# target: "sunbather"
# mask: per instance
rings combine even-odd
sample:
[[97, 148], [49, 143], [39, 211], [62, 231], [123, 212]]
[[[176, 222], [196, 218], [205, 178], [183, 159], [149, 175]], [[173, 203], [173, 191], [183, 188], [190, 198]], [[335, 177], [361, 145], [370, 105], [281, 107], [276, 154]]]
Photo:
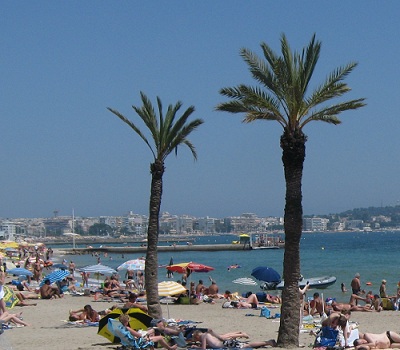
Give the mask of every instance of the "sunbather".
[[135, 293], [129, 293], [128, 300], [128, 302], [122, 307], [127, 308], [138, 308], [147, 313], [148, 311], [148, 309], [146, 305], [142, 304], [137, 302], [138, 295]]
[[[171, 346], [164, 338], [162, 335], [154, 335], [150, 333], [152, 332], [148, 332], [145, 337], [147, 340], [159, 345], [159, 346], [168, 350], [174, 350], [178, 347], [177, 346], [176, 344]], [[137, 339], [139, 339], [143, 337], [142, 333], [139, 332], [133, 329], [129, 326], [129, 322], [130, 318], [128, 315], [120, 315], [119, 320], [126, 330], [128, 330], [131, 335]]]
[[269, 346], [274, 347], [276, 346], [276, 341], [272, 339], [268, 341], [243, 343], [236, 339], [242, 336], [236, 336], [235, 333], [229, 333], [224, 335], [220, 335], [216, 333], [212, 330], [208, 328], [207, 332], [202, 332], [199, 330], [194, 331], [192, 336], [193, 340], [200, 343], [200, 345], [196, 347], [203, 349], [212, 348], [210, 349], [229, 348], [257, 348]]
[[69, 320], [72, 321], [79, 321], [98, 322], [100, 318], [99, 314], [90, 306], [92, 305], [85, 305], [83, 309], [78, 310], [74, 311], [70, 310], [69, 314]]
[[4, 311], [0, 316], [0, 322], [2, 321], [3, 323], [10, 322], [11, 322], [17, 325], [28, 326], [30, 325], [23, 321], [22, 322], [21, 315], [23, 313], [16, 314], [12, 314], [7, 311]]
[[374, 349], [399, 348], [400, 348], [400, 335], [397, 333], [392, 331], [388, 331], [380, 334], [366, 333], [360, 333], [360, 338], [354, 341], [354, 345], [356, 349], [367, 349], [365, 350]]
[[42, 299], [52, 299], [58, 297], [60, 298], [64, 295], [61, 295], [59, 290], [58, 287], [54, 286], [51, 286], [50, 281], [51, 280], [46, 279], [44, 283], [40, 288], [40, 294]]

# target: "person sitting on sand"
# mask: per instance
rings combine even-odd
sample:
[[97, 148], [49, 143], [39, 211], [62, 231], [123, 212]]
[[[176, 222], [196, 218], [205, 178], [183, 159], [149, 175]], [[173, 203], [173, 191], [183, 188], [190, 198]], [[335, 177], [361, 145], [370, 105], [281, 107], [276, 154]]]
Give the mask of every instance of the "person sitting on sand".
[[209, 278], [211, 282], [211, 284], [208, 288], [208, 292], [207, 293], [208, 297], [215, 299], [219, 298], [222, 296], [219, 294], [219, 290], [218, 285], [217, 285], [215, 280], [213, 280], [211, 276]]
[[329, 327], [335, 329], [336, 329], [340, 332], [341, 336], [343, 339], [344, 346], [348, 347], [348, 339], [350, 335], [351, 331], [351, 330], [347, 328], [348, 324], [348, 320], [351, 314], [350, 310], [349, 312], [346, 311], [346, 315], [342, 314], [338, 312], [332, 312], [327, 318], [322, 321], [322, 326], [325, 327]]
[[374, 349], [399, 348], [400, 348], [400, 335], [397, 333], [392, 331], [388, 331], [383, 333], [378, 334], [368, 333], [360, 333], [360, 338], [353, 342], [355, 349], [361, 349], [365, 350]]
[[199, 297], [204, 294], [205, 287], [203, 281], [204, 280], [199, 280], [199, 281], [195, 289], [195, 293], [197, 297]]
[[311, 316], [317, 315], [322, 316], [324, 312], [324, 302], [320, 297], [319, 293], [317, 292], [316, 291], [313, 295], [313, 300], [311, 300], [309, 304], [310, 308], [310, 312], [309, 312]]
[[148, 311], [148, 309], [146, 305], [138, 303], [137, 301], [138, 295], [135, 293], [129, 293], [128, 300], [124, 305], [123, 308], [138, 308], [147, 313]]
[[12, 314], [7, 311], [4, 311], [0, 316], [0, 322], [6, 323], [7, 322], [12, 322], [17, 325], [28, 326], [30, 325], [28, 324], [23, 321], [22, 322], [21, 316], [22, 312], [17, 314]]
[[70, 310], [69, 315], [69, 320], [72, 321], [79, 321], [98, 322], [100, 318], [99, 314], [88, 304], [89, 305], [85, 305], [83, 309], [78, 310], [74, 311]]
[[40, 294], [42, 299], [53, 299], [57, 297], [60, 298], [64, 296], [62, 295], [61, 295], [59, 290], [58, 287], [54, 286], [51, 286], [49, 278], [44, 281], [44, 283], [40, 288]]
[[[162, 335], [155, 335], [150, 331], [151, 332], [147, 332], [146, 337], [148, 341], [151, 341], [155, 343], [155, 347], [160, 347], [164, 348], [168, 350], [176, 350], [177, 346], [176, 344], [171, 346], [164, 338]], [[131, 328], [129, 324], [130, 317], [127, 315], [120, 315], [119, 320], [124, 327], [128, 330], [133, 337], [138, 338], [142, 338], [142, 333], [139, 332]]]
[[196, 347], [203, 349], [209, 349], [232, 348], [257, 348], [269, 346], [274, 347], [276, 346], [276, 341], [272, 339], [267, 341], [255, 342], [244, 343], [237, 340], [237, 338], [244, 337], [243, 335], [236, 336], [235, 333], [231, 333], [223, 335], [220, 335], [209, 329], [204, 333], [199, 330], [195, 330], [192, 336], [193, 340], [200, 343], [200, 345]]

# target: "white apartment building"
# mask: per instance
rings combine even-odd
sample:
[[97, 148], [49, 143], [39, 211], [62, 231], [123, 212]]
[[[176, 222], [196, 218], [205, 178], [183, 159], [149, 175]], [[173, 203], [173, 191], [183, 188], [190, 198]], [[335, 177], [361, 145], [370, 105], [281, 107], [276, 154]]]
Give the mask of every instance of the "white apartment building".
[[327, 229], [327, 224], [329, 223], [329, 219], [316, 217], [312, 217], [314, 218], [303, 218], [303, 230], [306, 231], [326, 231]]

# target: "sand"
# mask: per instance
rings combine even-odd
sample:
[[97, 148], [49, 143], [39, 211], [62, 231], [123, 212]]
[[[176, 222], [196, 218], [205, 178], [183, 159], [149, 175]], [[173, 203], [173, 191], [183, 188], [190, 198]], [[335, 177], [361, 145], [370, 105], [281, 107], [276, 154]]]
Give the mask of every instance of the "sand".
[[[117, 345], [111, 343], [103, 337], [97, 335], [97, 327], [78, 327], [69, 325], [65, 322], [71, 309], [76, 310], [90, 303], [94, 309], [98, 311], [111, 307], [112, 303], [94, 301], [93, 297], [87, 296], [75, 296], [67, 295], [63, 298], [54, 300], [37, 300], [37, 306], [21, 307], [14, 307], [11, 311], [16, 312], [23, 311], [23, 320], [32, 325], [27, 327], [7, 329], [0, 337], [0, 349], [4, 350], [11, 349], [17, 350], [34, 349], [52, 350], [75, 349], [116, 349]], [[232, 309], [223, 309], [221, 300], [215, 304], [185, 305], [169, 305], [170, 317], [176, 319], [191, 320], [200, 322], [199, 327], [211, 328], [217, 332], [222, 333], [235, 330], [240, 330], [248, 333], [251, 340], [264, 340], [272, 338], [276, 339], [280, 321], [259, 317], [260, 310]], [[379, 313], [355, 312], [351, 315], [351, 320], [358, 322], [360, 331], [377, 333], [389, 330], [399, 331], [400, 325], [400, 314], [395, 311], [384, 311]], [[303, 332], [300, 336], [300, 342], [308, 347], [314, 341], [314, 337]], [[166, 305], [162, 305], [164, 317], [168, 316]], [[272, 308], [272, 316], [280, 310]]]

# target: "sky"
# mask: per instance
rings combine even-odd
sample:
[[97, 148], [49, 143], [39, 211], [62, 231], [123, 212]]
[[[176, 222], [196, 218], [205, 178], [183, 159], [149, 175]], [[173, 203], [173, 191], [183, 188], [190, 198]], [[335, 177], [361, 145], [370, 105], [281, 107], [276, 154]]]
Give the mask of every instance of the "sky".
[[59, 215], [71, 215], [73, 209], [76, 216], [124, 215], [130, 211], [148, 216], [152, 156], [146, 145], [129, 127], [108, 111], [107, 106], [116, 109], [135, 122], [146, 135], [146, 128], [130, 106], [141, 106], [140, 90], [155, 104], [159, 95], [164, 107], [182, 100], [182, 112], [192, 105], [196, 107], [191, 119], [200, 118], [205, 122], [188, 137], [196, 147], [198, 158], [195, 162], [188, 148], [180, 147], [177, 158], [173, 152], [167, 159], [161, 210], [178, 215], [221, 217], [252, 213], [262, 216], [284, 216], [285, 186], [279, 141], [283, 130], [277, 122], [262, 121], [243, 125], [241, 115], [215, 111], [215, 106], [227, 99], [218, 93], [221, 88], [243, 84], [256, 85], [239, 53], [241, 48], [249, 49], [261, 57], [260, 43], [264, 42], [280, 53], [280, 36], [285, 33], [293, 50], [300, 50], [308, 44], [313, 34], [322, 42], [321, 55], [310, 86], [310, 92], [321, 84], [333, 70], [350, 62], [358, 62], [358, 66], [345, 80], [352, 89], [342, 100], [366, 97], [366, 108], [341, 113], [342, 124], [337, 126], [316, 122], [308, 124], [303, 131], [308, 136], [303, 178], [303, 208], [306, 215], [337, 213], [354, 208], [399, 205], [400, 144], [398, 114], [400, 107], [399, 89], [400, 67], [399, 20], [400, 2], [396, 0], [380, 1], [254, 1], [210, 1], [21, 1], [3, 1], [0, 16], [0, 110], [1, 126], [0, 149], [0, 218], [51, 217], [56, 209]]

